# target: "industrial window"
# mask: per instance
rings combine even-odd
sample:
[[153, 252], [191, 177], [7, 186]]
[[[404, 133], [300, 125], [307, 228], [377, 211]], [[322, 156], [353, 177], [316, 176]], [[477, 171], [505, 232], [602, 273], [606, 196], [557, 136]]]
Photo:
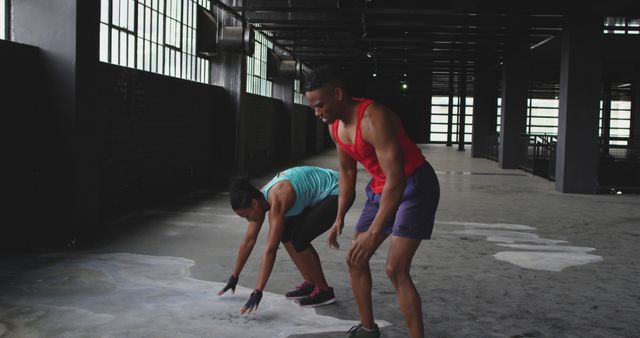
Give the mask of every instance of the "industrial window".
[[[630, 136], [631, 120], [631, 101], [611, 101], [611, 110], [609, 137], [610, 139], [609, 144], [614, 145], [627, 145]], [[599, 137], [603, 137], [602, 130], [603, 102], [601, 100], [600, 105]]]
[[294, 80], [294, 95], [293, 100], [294, 98], [294, 103], [299, 104], [305, 104], [305, 97], [303, 93], [302, 94], [300, 86], [301, 88], [300, 80], [296, 80], [298, 79]]
[[[430, 142], [447, 142], [448, 124], [448, 114], [449, 96], [433, 96], [432, 99], [431, 122], [431, 127]], [[464, 143], [471, 143], [471, 138], [473, 118], [473, 97], [467, 97], [465, 103], [465, 130]], [[460, 126], [459, 120], [460, 122], [459, 112], [460, 106], [458, 97], [454, 96], [452, 102], [453, 106], [452, 127], [452, 132], [451, 139], [453, 143], [458, 143], [458, 133]]]
[[604, 34], [640, 34], [640, 18], [611, 17], [606, 17], [604, 21]]
[[[558, 122], [559, 102], [557, 99], [540, 99], [528, 98], [527, 111], [526, 130], [527, 134], [542, 135], [542, 134], [553, 135], [557, 135]], [[501, 98], [497, 98], [496, 127], [496, 132], [499, 133], [501, 125]]]
[[529, 98], [527, 113], [527, 134], [540, 135], [546, 134], [549, 135], [557, 135], [558, 125], [559, 101], [555, 99], [539, 99]]
[[272, 42], [268, 40], [267, 36], [260, 32], [256, 32], [255, 37], [255, 48], [253, 56], [247, 56], [247, 79], [246, 92], [268, 97], [272, 97], [272, 82], [267, 79], [267, 56], [268, 50], [273, 48]]
[[207, 60], [197, 57], [195, 44], [196, 34], [196, 11], [198, 5], [211, 9], [210, 0], [101, 0], [100, 51], [100, 61], [118, 65], [175, 77], [209, 84], [210, 66]]
[[500, 132], [501, 124], [501, 97], [498, 97], [497, 100], [497, 108], [496, 119], [497, 117], [496, 126], [496, 133], [498, 133]]
[[9, 11], [7, 10], [8, 8], [9, 1], [7, 0], [0, 0], [0, 39], [7, 39], [8, 37], [8, 18], [7, 16]]

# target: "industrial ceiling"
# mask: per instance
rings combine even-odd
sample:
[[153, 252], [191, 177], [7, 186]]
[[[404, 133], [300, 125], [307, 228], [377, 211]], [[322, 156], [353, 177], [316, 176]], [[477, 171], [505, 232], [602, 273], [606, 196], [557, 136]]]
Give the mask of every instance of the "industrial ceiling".
[[386, 84], [395, 84], [403, 79], [419, 86], [420, 80], [432, 76], [434, 94], [449, 92], [450, 73], [458, 82], [461, 74], [467, 78], [468, 91], [473, 92], [474, 65], [481, 58], [493, 60], [497, 67], [504, 58], [511, 37], [515, 36], [526, 49], [540, 49], [537, 65], [531, 68], [534, 76], [531, 81], [551, 95], [557, 91], [557, 81], [560, 56], [557, 36], [573, 17], [597, 16], [601, 23], [605, 17], [640, 17], [640, 0], [579, 1], [511, 0], [488, 1], [472, 0], [441, 1], [371, 0], [245, 0], [235, 2], [231, 8], [241, 15], [258, 30], [269, 34], [275, 43], [307, 66], [312, 67], [322, 64], [333, 64], [343, 66], [371, 76], [376, 75], [375, 81], [382, 87]]

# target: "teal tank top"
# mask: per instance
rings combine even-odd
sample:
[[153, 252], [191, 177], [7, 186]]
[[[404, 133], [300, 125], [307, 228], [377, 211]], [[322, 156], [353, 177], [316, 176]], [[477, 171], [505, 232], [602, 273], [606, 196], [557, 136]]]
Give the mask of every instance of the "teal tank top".
[[268, 201], [268, 191], [277, 183], [284, 180], [289, 181], [296, 194], [295, 204], [289, 209], [285, 215], [287, 217], [298, 215], [306, 208], [314, 205], [328, 196], [333, 195], [338, 195], [338, 172], [334, 170], [311, 166], [300, 166], [291, 168], [284, 171], [277, 175], [271, 180], [260, 190]]

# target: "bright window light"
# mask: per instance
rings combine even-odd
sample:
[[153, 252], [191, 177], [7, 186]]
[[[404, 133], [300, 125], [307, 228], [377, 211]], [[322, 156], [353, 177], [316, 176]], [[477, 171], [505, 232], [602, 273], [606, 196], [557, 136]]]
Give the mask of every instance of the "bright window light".
[[273, 97], [272, 82], [267, 79], [267, 60], [268, 50], [273, 49], [273, 45], [266, 35], [260, 32], [256, 32], [255, 37], [255, 48], [253, 56], [247, 56], [247, 83], [246, 92], [258, 95], [269, 97]]
[[208, 60], [196, 56], [195, 44], [196, 34], [196, 15], [198, 5], [211, 10], [211, 0], [101, 0], [100, 51], [100, 61], [122, 66], [208, 84], [210, 79], [210, 64]]
[[5, 11], [7, 4], [7, 0], [0, 0], [0, 39], [7, 39], [6, 24], [6, 17], [7, 13]]
[[[447, 142], [448, 125], [449, 117], [448, 110], [449, 96], [432, 96], [431, 118], [430, 125], [431, 130], [430, 135], [430, 142]], [[465, 121], [464, 139], [465, 143], [471, 143], [473, 118], [473, 97], [467, 97], [465, 101]], [[452, 122], [451, 134], [451, 143], [457, 143], [459, 136], [458, 132], [461, 126], [459, 120], [460, 101], [458, 97], [454, 95], [452, 102], [453, 109], [451, 118]]]

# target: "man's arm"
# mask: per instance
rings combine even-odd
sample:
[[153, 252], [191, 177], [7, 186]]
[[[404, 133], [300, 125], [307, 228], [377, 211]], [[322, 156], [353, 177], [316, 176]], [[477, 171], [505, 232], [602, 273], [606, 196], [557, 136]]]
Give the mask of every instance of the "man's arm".
[[[245, 235], [240, 245], [231, 278], [230, 279], [230, 283], [217, 293], [221, 295], [230, 289], [235, 293], [235, 283], [237, 283], [238, 278], [252, 251], [255, 244], [264, 219], [257, 222], [249, 222]], [[233, 284], [231, 280], [235, 281]]]
[[374, 147], [380, 166], [386, 177], [385, 185], [382, 192], [379, 209], [368, 231], [367, 236], [360, 236], [349, 257], [355, 262], [362, 258], [368, 258], [373, 252], [373, 237], [381, 234], [386, 221], [394, 215], [401, 201], [405, 186], [404, 167], [404, 160], [401, 146], [397, 136], [400, 126], [400, 122], [391, 111], [380, 105], [374, 104], [368, 107], [361, 122], [361, 130], [363, 139]]
[[[336, 219], [329, 233], [328, 240], [329, 246], [339, 248], [339, 244], [337, 241], [337, 235], [340, 235], [344, 226], [344, 219], [355, 198], [355, 189], [357, 174], [357, 162], [342, 150], [336, 142], [339, 165], [339, 189], [338, 206]], [[333, 137], [330, 130], [330, 135]]]

